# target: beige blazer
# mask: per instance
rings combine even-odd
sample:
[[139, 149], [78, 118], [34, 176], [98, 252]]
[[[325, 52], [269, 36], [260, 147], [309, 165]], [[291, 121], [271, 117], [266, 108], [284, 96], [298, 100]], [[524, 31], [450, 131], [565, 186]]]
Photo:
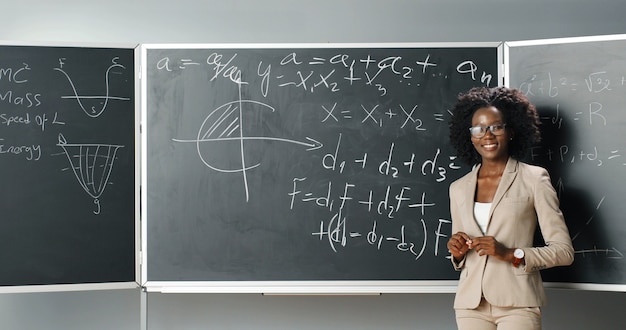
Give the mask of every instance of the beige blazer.
[[[482, 295], [492, 305], [504, 307], [532, 307], [545, 305], [546, 300], [540, 270], [552, 267], [571, 264], [575, 256], [570, 236], [560, 209], [557, 195], [552, 185], [547, 171], [541, 167], [529, 165], [510, 158], [507, 163], [490, 209], [486, 236], [492, 236], [501, 243], [510, 248], [522, 248], [525, 253], [525, 264], [516, 268], [510, 263], [487, 256], [480, 256], [471, 249], [459, 263], [453, 262], [454, 269], [461, 271], [454, 306], [458, 309], [472, 309], [478, 307]], [[476, 166], [470, 173], [452, 183], [450, 187], [450, 205], [452, 224], [452, 234], [461, 231], [466, 233], [471, 237], [484, 236], [474, 218], [473, 211], [479, 166]], [[538, 224], [546, 246], [533, 247], [533, 237]]]

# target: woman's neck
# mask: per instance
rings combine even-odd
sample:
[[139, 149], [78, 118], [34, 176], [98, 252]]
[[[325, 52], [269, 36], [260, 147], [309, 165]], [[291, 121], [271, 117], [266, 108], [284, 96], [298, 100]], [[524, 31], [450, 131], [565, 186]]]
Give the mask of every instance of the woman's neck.
[[481, 177], [500, 177], [503, 173], [506, 166], [507, 160], [502, 161], [483, 161], [480, 168], [479, 173]]
[[487, 161], [489, 162], [482, 163], [478, 173], [477, 184], [477, 188], [475, 192], [475, 201], [478, 202], [489, 203], [493, 201], [503, 173], [506, 166], [506, 162]]

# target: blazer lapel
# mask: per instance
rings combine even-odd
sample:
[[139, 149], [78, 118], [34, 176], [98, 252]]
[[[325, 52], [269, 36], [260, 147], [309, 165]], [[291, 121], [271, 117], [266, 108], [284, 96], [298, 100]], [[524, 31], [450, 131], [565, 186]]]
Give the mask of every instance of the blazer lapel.
[[508, 190], [513, 182], [517, 174], [518, 161], [510, 157], [506, 165], [499, 184], [494, 197], [489, 215], [490, 221], [494, 210], [501, 201], [505, 194]]
[[[470, 215], [464, 219], [468, 219], [469, 224], [475, 233], [482, 233], [480, 228], [474, 217], [474, 204], [477, 185], [478, 171], [480, 167], [480, 164], [473, 168], [465, 183], [466, 186], [464, 198], [462, 206], [463, 210], [463, 214]], [[465, 228], [469, 228], [467, 223], [464, 224]]]

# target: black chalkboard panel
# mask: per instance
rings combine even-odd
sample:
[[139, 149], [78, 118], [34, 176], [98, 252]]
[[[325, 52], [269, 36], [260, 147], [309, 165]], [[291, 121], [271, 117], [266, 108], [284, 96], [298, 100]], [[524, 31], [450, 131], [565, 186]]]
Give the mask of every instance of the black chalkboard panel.
[[507, 61], [509, 65], [509, 85], [523, 90], [537, 106], [542, 118], [543, 143], [533, 151], [528, 160], [548, 168], [560, 196], [561, 204], [573, 241], [576, 253], [573, 265], [544, 271], [543, 276], [546, 281], [585, 284], [595, 284], [626, 285], [626, 201], [626, 188], [624, 179], [626, 172], [626, 36], [562, 39], [509, 43]]
[[0, 227], [0, 287], [66, 284], [131, 283], [136, 281], [136, 258], [135, 237], [136, 217], [135, 141], [137, 122], [135, 118], [135, 48], [113, 48], [4, 45], [0, 47], [0, 162], [1, 170]]
[[235, 281], [334, 281], [457, 280], [458, 274], [451, 269], [446, 244], [450, 232], [448, 184], [470, 170], [459, 163], [448, 145], [448, 112], [458, 93], [477, 85], [498, 86], [498, 44], [485, 45], [436, 46], [402, 45], [391, 47], [383, 45], [352, 46], [332, 45], [313, 46], [195, 45], [186, 46], [145, 45], [142, 53], [144, 69], [146, 150], [144, 191], [146, 286], [156, 283]]

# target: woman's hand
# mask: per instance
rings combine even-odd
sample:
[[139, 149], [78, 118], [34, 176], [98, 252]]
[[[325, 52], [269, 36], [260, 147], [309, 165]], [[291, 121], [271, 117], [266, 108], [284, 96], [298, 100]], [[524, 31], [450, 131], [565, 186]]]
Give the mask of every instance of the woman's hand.
[[493, 256], [500, 260], [507, 261], [511, 261], [513, 257], [513, 249], [508, 248], [499, 242], [491, 236], [474, 237], [468, 244], [470, 249], [474, 249], [479, 256], [488, 255]]
[[466, 233], [462, 232], [458, 232], [453, 234], [448, 241], [447, 246], [454, 259], [457, 261], [461, 260], [470, 248], [470, 242], [472, 242], [471, 238]]

